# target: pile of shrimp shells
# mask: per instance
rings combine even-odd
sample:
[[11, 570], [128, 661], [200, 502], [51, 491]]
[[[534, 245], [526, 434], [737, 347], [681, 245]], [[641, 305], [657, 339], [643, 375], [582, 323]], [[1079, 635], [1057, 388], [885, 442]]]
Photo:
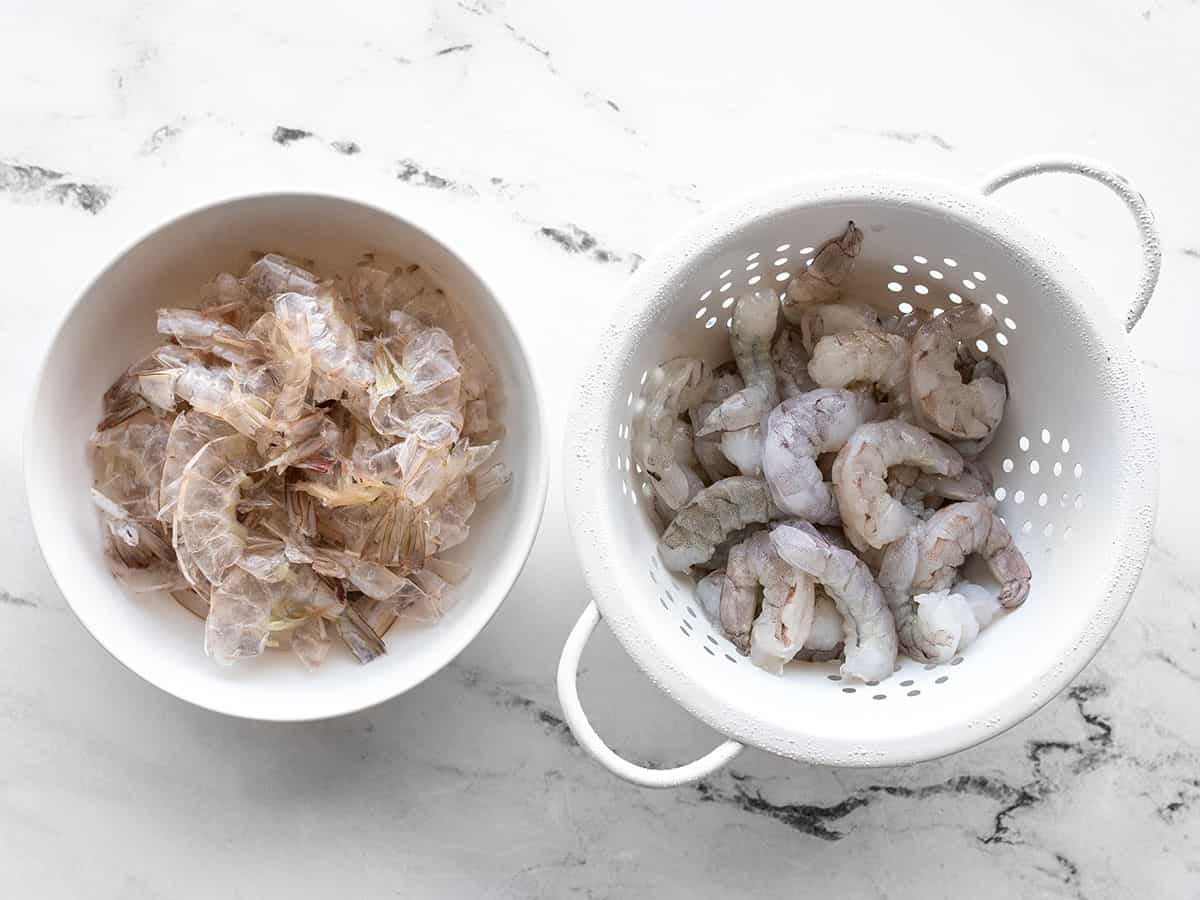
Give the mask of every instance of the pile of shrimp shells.
[[[1007, 380], [998, 362], [976, 352], [975, 339], [995, 326], [985, 309], [969, 304], [932, 316], [920, 309], [883, 320], [870, 306], [841, 302], [841, 286], [862, 249], [863, 233], [851, 221], [843, 233], [826, 241], [782, 294], [760, 289], [737, 298], [729, 328], [733, 360], [712, 370], [698, 358], [673, 358], [654, 370], [635, 416], [631, 436], [633, 455], [653, 485], [655, 514], [663, 526], [658, 551], [668, 570], [698, 575], [697, 600], [736, 648], [764, 670], [779, 674], [790, 661], [842, 660], [841, 675], [873, 683], [892, 676], [899, 652], [926, 664], [950, 661], [1004, 610], [1019, 606], [1028, 594], [1031, 572], [995, 508], [989, 472], [976, 462], [1000, 426], [1007, 397]], [[960, 568], [973, 555], [982, 558], [998, 588], [967, 580]]]
[[135, 592], [166, 592], [205, 621], [204, 650], [218, 664], [255, 657], [268, 648], [288, 648], [311, 670], [326, 658], [335, 633], [362, 664], [386, 653], [383, 636], [398, 618], [429, 623], [443, 615], [467, 569], [440, 556], [467, 539], [475, 506], [512, 479], [507, 467], [492, 460], [502, 433], [488, 411], [494, 374], [451, 301], [414, 265], [384, 272], [369, 253], [347, 277], [322, 280], [297, 262], [269, 253], [253, 263], [241, 278], [224, 272], [203, 288], [198, 309], [160, 309], [156, 325], [165, 343], [129, 367], [103, 396], [104, 416], [89, 443], [94, 465], [93, 499], [101, 512], [106, 555], [113, 573]]

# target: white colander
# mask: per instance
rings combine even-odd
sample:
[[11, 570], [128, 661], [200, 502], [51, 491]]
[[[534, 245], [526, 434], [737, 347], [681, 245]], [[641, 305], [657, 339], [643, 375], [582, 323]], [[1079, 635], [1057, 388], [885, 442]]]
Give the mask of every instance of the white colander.
[[[566, 501], [574, 539], [593, 598], [565, 644], [558, 672], [558, 691], [567, 721], [582, 746], [614, 773], [645, 786], [671, 786], [698, 779], [730, 761], [746, 744], [809, 763], [844, 766], [905, 765], [955, 752], [995, 736], [1044, 705], [1078, 673], [1104, 642], [1128, 602], [1148, 550], [1156, 503], [1156, 448], [1144, 386], [1122, 331], [1072, 264], [986, 195], [1011, 181], [1041, 172], [1070, 172], [1093, 178], [1115, 191], [1138, 219], [1144, 270], [1125, 327], [1135, 326], [1158, 281], [1159, 249], [1151, 213], [1127, 182], [1102, 165], [1070, 157], [1023, 161], [996, 174], [977, 193], [934, 181], [853, 174], [812, 180], [772, 190], [705, 217], [637, 271], [576, 392], [566, 443]], [[842, 296], [890, 313], [910, 305], [932, 310], [970, 301], [991, 307], [999, 326], [979, 347], [1002, 362], [1011, 392], [1000, 431], [983, 458], [994, 476], [999, 507], [1034, 573], [1028, 602], [984, 631], [963, 655], [940, 667], [902, 659], [890, 680], [866, 685], [840, 679], [836, 663], [789, 666], [782, 678], [764, 672], [739, 655], [693, 600], [693, 580], [667, 571], [656, 556], [657, 531], [647, 514], [649, 486], [630, 456], [630, 424], [649, 371], [674, 355], [697, 356], [715, 364], [730, 358], [727, 330], [734, 298], [751, 286], [784, 286], [820, 242], [844, 229], [850, 219], [865, 231], [864, 247]], [[730, 739], [697, 762], [671, 769], [647, 769], [621, 758], [596, 735], [580, 704], [575, 680], [581, 652], [602, 613], [628, 653], [662, 691]]]

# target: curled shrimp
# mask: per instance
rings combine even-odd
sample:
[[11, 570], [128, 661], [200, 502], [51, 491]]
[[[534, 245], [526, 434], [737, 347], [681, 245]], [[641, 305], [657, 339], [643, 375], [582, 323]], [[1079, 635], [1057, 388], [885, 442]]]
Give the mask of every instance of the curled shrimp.
[[700, 491], [681, 508], [659, 539], [659, 551], [665, 565], [672, 571], [683, 572], [710, 559], [728, 535], [752, 523], [766, 523], [777, 512], [764, 479], [744, 476], [734, 476], [718, 482]]
[[[813, 578], [785, 562], [775, 549], [766, 531], [756, 533], [731, 551], [720, 596], [721, 627], [742, 654], [749, 654], [754, 665], [778, 675], [786, 663], [792, 659], [804, 644], [812, 624], [814, 597]], [[759, 586], [763, 590], [761, 610], [757, 615]]]
[[785, 319], [794, 324], [800, 324], [800, 314], [809, 304], [835, 302], [841, 294], [841, 285], [850, 272], [862, 246], [863, 233], [851, 220], [842, 234], [827, 241], [817, 248], [810, 265], [803, 269], [789, 283], [782, 301], [782, 308]]
[[779, 394], [784, 399], [792, 399], [817, 387], [808, 372], [810, 353], [803, 345], [801, 335], [791, 328], [785, 327], [780, 332], [772, 346], [772, 358], [776, 372]]
[[[744, 382], [731, 363], [714, 370], [711, 385], [701, 401], [689, 409], [688, 414], [694, 433], [700, 429], [707, 416], [725, 400], [744, 387]], [[693, 449], [699, 465], [711, 482], [738, 474], [738, 470], [722, 452], [720, 434], [694, 436]]]
[[801, 313], [801, 329], [803, 345], [810, 355], [822, 337], [858, 331], [878, 331], [882, 330], [878, 314], [869, 306], [861, 304], [850, 304], [829, 303], [816, 305], [803, 309]]
[[838, 389], [817, 389], [795, 399], [785, 401], [773, 410], [767, 418], [763, 455], [764, 473], [776, 505], [786, 513], [820, 524], [835, 524], [840, 521], [836, 501], [830, 484], [826, 483], [817, 463], [819, 454], [840, 450], [857, 428], [874, 415], [876, 404], [866, 395]]
[[902, 337], [880, 331], [860, 330], [822, 337], [815, 346], [808, 371], [815, 382], [823, 387], [841, 388], [874, 385], [898, 407], [907, 406], [909, 390], [909, 342]]
[[787, 562], [816, 579], [823, 587], [843, 617], [844, 662], [841, 668], [842, 675], [870, 682], [884, 680], [893, 673], [897, 651], [897, 637], [894, 621], [880, 588], [866, 565], [853, 552], [834, 546], [810, 523], [797, 522], [778, 526], [770, 532], [771, 539], [780, 556]]
[[978, 554], [988, 566], [992, 574], [1000, 583], [999, 604], [1007, 609], [1019, 606], [1026, 598], [1030, 589], [1031, 571], [1007, 528], [987, 502], [969, 501], [951, 504], [932, 515], [921, 532], [920, 551], [913, 582], [914, 590], [921, 592], [941, 590], [951, 585], [959, 568], [968, 556]]
[[771, 345], [778, 319], [779, 302], [774, 290], [759, 290], [739, 297], [733, 312], [730, 337], [736, 365], [746, 386], [725, 400], [710, 413], [697, 433], [701, 436], [722, 432], [722, 450], [744, 475], [758, 475], [761, 471], [761, 424], [764, 417], [779, 401], [779, 392], [771, 354]]
[[836, 458], [833, 470], [834, 491], [847, 538], [860, 550], [866, 546], [882, 548], [912, 529], [916, 521], [915, 513], [889, 493], [886, 477], [892, 466], [909, 465], [931, 474], [957, 476], [962, 472], [963, 462], [958, 453], [923, 430], [896, 419], [862, 425], [851, 436]]
[[710, 379], [706, 366], [699, 359], [681, 357], [668, 361], [653, 371], [644, 396], [644, 405], [633, 420], [631, 443], [634, 456], [648, 474], [658, 496], [669, 510], [678, 510], [694, 495], [695, 475], [678, 462], [675, 445], [676, 425], [680, 414], [697, 403], [709, 391]]
[[945, 437], [955, 439], [979, 440], [992, 434], [1001, 420], [1007, 395], [1005, 384], [990, 375], [990, 370], [973, 373], [973, 380], [965, 384], [956, 366], [959, 343], [973, 340], [995, 327], [994, 319], [978, 306], [965, 305], [950, 310], [921, 326], [913, 337], [910, 376], [913, 404], [919, 423]]

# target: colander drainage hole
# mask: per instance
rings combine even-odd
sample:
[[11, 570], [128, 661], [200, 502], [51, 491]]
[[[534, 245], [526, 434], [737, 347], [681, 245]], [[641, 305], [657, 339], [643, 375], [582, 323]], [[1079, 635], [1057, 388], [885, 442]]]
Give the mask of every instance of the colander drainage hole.
[[690, 632], [685, 628], [681, 625], [680, 628], [681, 633], [686, 637], [690, 637]]
[[713, 650], [707, 646], [702, 647], [705, 651], [707, 653], [711, 656], [715, 656], [715, 654]]
[[944, 683], [948, 680], [948, 676], [943, 675], [934, 680], [936, 684], [940, 684]]
[[882, 700], [886, 699], [886, 695], [884, 694], [875, 694], [877, 695], [873, 695], [872, 699], [877, 700]]
[[718, 643], [717, 639], [711, 635], [706, 636], [706, 640], [712, 644], [712, 645], [716, 646]]
[[955, 666], [959, 665], [964, 661], [963, 657], [959, 656], [951, 660], [950, 665]]
[[669, 606], [664, 598], [660, 597], [660, 603], [665, 610], [669, 611]]
[[900, 683], [900, 687], [909, 687], [915, 683], [911, 680], [905, 680]]
[[724, 654], [724, 658], [730, 662], [736, 664], [737, 660], [733, 657], [728, 654]]
[[864, 683], [868, 686], [878, 686], [879, 682], [876, 680], [871, 680]]
[[842, 693], [852, 694], [856, 692], [856, 689], [852, 687], [846, 687], [842, 688]]
[[915, 697], [920, 695], [920, 691], [915, 689], [907, 692], [907, 697]]
[[923, 668], [927, 671], [933, 670], [933, 669], [937, 668], [936, 664], [928, 663], [930, 664], [925, 664]]
[[828, 680], [835, 682], [842, 680], [842, 676], [835, 674], [831, 674], [827, 676]]
[[687, 614], [694, 618], [697, 616], [696, 612], [689, 606], [685, 606], [685, 611], [686, 609]]

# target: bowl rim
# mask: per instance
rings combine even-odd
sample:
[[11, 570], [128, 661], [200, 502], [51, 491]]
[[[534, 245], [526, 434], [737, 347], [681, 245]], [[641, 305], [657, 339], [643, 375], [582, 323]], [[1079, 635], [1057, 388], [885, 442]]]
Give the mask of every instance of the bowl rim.
[[[32, 522], [37, 550], [59, 591], [86, 632], [117, 662], [152, 686], [178, 699], [211, 712], [254, 721], [281, 722], [313, 722], [353, 714], [399, 697], [431, 678], [452, 662], [477, 638], [503, 605], [528, 561], [543, 521], [549, 486], [551, 449], [539, 372], [528, 346], [505, 304], [489, 282], [441, 234], [425, 224], [349, 192], [299, 189], [269, 189], [260, 191], [230, 193], [186, 208], [137, 231], [78, 291], [59, 316], [42, 351], [23, 423], [21, 458], [26, 505]], [[429, 240], [449, 255], [484, 288], [513, 337], [516, 350], [528, 374], [531, 407], [540, 432], [531, 496], [534, 502], [527, 513], [527, 536], [509, 580], [495, 591], [496, 599], [473, 630], [467, 629], [459, 639], [447, 645], [447, 655], [424, 668], [397, 689], [348, 693], [349, 701], [334, 708], [321, 708], [310, 714], [272, 714], [269, 710], [254, 711], [209, 700], [203, 691], [182, 690], [159, 683], [136, 662], [114, 652], [96, 632], [87, 613], [80, 610], [64, 586], [56, 564], [45, 551], [44, 538], [54, 526], [35, 505], [36, 479], [28, 462], [34, 456], [33, 435], [41, 395], [56, 345], [85, 298], [118, 264], [144, 242], [194, 216], [242, 202], [266, 202], [303, 199], [357, 206], [394, 220]]]
[[[1132, 596], [1147, 556], [1157, 508], [1157, 446], [1144, 379], [1116, 317], [1108, 315], [1092, 286], [1059, 251], [993, 199], [944, 181], [921, 176], [860, 170], [830, 172], [757, 189], [693, 220], [651, 255], [627, 283], [588, 368], [575, 387], [564, 442], [564, 490], [569, 530], [592, 597], [623, 647], [654, 684], [678, 704], [721, 734], [781, 756], [820, 765], [871, 767], [922, 762], [960, 751], [1003, 733], [1044, 706], [1076, 677], [1108, 638]], [[1115, 565], [1097, 603], [1096, 625], [1071, 644], [1059, 666], [1027, 679], [1014, 679], [1014, 688], [975, 716], [944, 727], [883, 739], [862, 732], [833, 737], [799, 728], [775, 728], [689, 677], [690, 661], [682, 649], [649, 634], [648, 615], [637, 608], [626, 561], [609, 534], [610, 505], [606, 493], [607, 461], [617, 450], [608, 415], [617, 402], [624, 366], [643, 323], [671, 302], [686, 261], [753, 220], [787, 210], [875, 202], [902, 203], [932, 214], [951, 215], [999, 240], [1052, 275], [1065, 289], [1064, 303], [1094, 328], [1106, 360], [1097, 366], [1123, 389], [1126, 401], [1114, 430], [1124, 465], [1116, 495], [1119, 538], [1112, 550]]]

